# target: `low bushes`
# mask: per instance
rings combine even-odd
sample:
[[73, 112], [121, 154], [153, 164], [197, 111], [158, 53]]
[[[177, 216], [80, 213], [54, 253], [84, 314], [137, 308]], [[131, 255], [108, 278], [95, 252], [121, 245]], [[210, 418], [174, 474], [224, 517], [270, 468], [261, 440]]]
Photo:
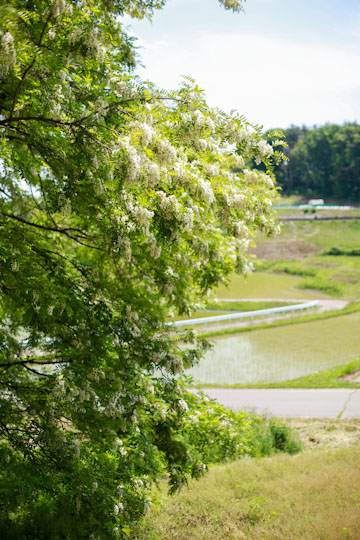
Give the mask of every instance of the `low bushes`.
[[336, 247], [333, 247], [323, 253], [323, 255], [338, 256], [360, 256], [360, 249], [350, 249], [348, 250], [344, 249], [340, 249]]
[[295, 432], [279, 419], [268, 419], [254, 413], [236, 412], [229, 410], [214, 400], [210, 400], [204, 394], [197, 395], [189, 393], [187, 398], [192, 410], [189, 414], [189, 420], [183, 434], [187, 446], [191, 447], [193, 452], [206, 464], [217, 463], [234, 460], [246, 456], [258, 457], [272, 454], [278, 452], [284, 452], [294, 454], [301, 451], [301, 443]]

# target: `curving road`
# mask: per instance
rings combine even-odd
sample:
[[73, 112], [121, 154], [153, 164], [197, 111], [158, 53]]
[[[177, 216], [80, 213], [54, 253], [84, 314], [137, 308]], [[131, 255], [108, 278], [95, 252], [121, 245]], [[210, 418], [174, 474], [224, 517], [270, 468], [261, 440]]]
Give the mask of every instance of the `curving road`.
[[[299, 311], [293, 313], [265, 316], [251, 319], [249, 318], [237, 321], [228, 322], [226, 321], [218, 324], [212, 323], [210, 328], [208, 325], [203, 325], [198, 327], [198, 332], [215, 331], [230, 328], [240, 328], [246, 326], [268, 323], [281, 319], [289, 318], [300, 315]], [[315, 312], [318, 314], [327, 311], [341, 310], [346, 307], [348, 301], [336, 299], [318, 299], [319, 304], [318, 305]], [[266, 298], [247, 299], [242, 298], [238, 299], [226, 299], [222, 298], [218, 301], [235, 302], [252, 302], [271, 301], [284, 302], [284, 301], [296, 304], [305, 303], [314, 299], [283, 299], [276, 298], [272, 299]]]
[[203, 388], [202, 391], [211, 398], [217, 399], [221, 403], [232, 410], [251, 410], [261, 414], [272, 416], [293, 418], [297, 417], [302, 418], [360, 418], [360, 389], [260, 389], [241, 389]]

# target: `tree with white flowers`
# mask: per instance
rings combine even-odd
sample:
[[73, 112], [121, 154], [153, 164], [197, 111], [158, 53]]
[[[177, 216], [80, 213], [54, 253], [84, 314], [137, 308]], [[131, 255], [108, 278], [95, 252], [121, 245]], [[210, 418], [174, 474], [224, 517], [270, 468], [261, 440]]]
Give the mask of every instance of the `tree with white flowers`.
[[[203, 93], [191, 79], [173, 93], [163, 92], [154, 85], [140, 81], [133, 73], [136, 60], [134, 44], [117, 17], [125, 13], [141, 19], [166, 4], [161, 0], [0, 0], [0, 311], [1, 315], [0, 338], [0, 528], [8, 539], [127, 538], [133, 525], [149, 506], [148, 487], [167, 471], [172, 489], [180, 487], [188, 475], [199, 476], [205, 467], [199, 452], [192, 451], [182, 434], [193, 417], [181, 381], [181, 371], [199, 358], [207, 344], [190, 332], [180, 338], [192, 346], [184, 348], [164, 321], [171, 315], [189, 313], [198, 302], [234, 270], [246, 274], [252, 267], [246, 251], [253, 233], [259, 229], [271, 234], [276, 228], [271, 206], [275, 193], [270, 164], [281, 155], [263, 140], [259, 131], [239, 116], [208, 108]], [[241, 0], [220, 0], [226, 9], [241, 10]], [[268, 173], [250, 168], [253, 162], [266, 164]]]

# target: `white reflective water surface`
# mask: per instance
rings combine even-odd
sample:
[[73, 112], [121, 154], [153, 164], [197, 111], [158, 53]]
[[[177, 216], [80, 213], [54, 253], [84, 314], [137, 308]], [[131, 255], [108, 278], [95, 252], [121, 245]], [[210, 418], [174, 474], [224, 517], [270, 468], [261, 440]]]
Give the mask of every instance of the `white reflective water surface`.
[[231, 336], [226, 336], [212, 339], [213, 349], [207, 353], [197, 366], [186, 371], [197, 382], [204, 384], [250, 384], [278, 382], [299, 377], [351, 361], [360, 354], [360, 313], [354, 314], [321, 321], [317, 321], [290, 326], [259, 330]]

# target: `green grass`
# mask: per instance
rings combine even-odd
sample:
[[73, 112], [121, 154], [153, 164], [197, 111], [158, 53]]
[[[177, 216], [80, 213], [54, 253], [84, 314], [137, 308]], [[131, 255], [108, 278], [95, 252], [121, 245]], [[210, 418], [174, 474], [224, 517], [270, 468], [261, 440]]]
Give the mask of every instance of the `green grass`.
[[344, 294], [344, 290], [341, 284], [335, 282], [329, 279], [326, 279], [319, 276], [313, 278], [302, 281], [298, 286], [301, 289], [316, 291], [314, 290], [319, 291], [326, 294], [330, 296], [339, 297]]
[[191, 319], [202, 318], [211, 317], [209, 316], [228, 314], [230, 313], [230, 310], [221, 310], [221, 308], [218, 312], [217, 310], [215, 314], [213, 310], [201, 310], [194, 312], [190, 315], [185, 315], [177, 316], [173, 318], [168, 318], [169, 321], [177, 321]]
[[147, 519], [142, 522], [134, 539], [141, 540], [313, 540], [339, 540], [360, 538], [360, 446], [354, 446], [349, 448], [309, 451], [296, 456], [280, 455], [254, 460], [247, 459], [224, 465], [215, 465], [202, 480], [190, 482], [189, 488], [172, 497], [167, 496], [163, 488], [157, 495], [158, 500]]
[[267, 271], [263, 273], [265, 281], [267, 274], [273, 274], [281, 276], [289, 275], [302, 277], [304, 279], [298, 281], [295, 286], [299, 289], [308, 289], [314, 291], [319, 291], [330, 296], [341, 296], [354, 299], [359, 298], [360, 294], [360, 258], [353, 255], [349, 256], [341, 255], [336, 256], [324, 255], [308, 257], [301, 260], [288, 260], [266, 261], [261, 264], [261, 269]]
[[286, 208], [280, 206], [276, 206], [276, 211], [279, 215], [279, 218], [290, 217], [294, 216], [299, 217], [316, 217], [321, 219], [323, 217], [331, 217], [338, 218], [336, 217], [354, 218], [358, 218], [360, 215], [360, 210], [359, 208], [344, 210], [340, 210], [332, 209], [328, 207], [316, 209], [314, 208], [302, 208], [298, 207]]
[[302, 276], [283, 274], [274, 274], [267, 272], [255, 272], [246, 279], [244, 277], [236, 275], [232, 276], [230, 284], [228, 288], [223, 285], [218, 288], [214, 294], [218, 299], [225, 300], [231, 298], [247, 299], [254, 298], [284, 299], [285, 301], [289, 299], [304, 299], [327, 298], [326, 294], [313, 291], [305, 291], [298, 288], [302, 280]]
[[360, 355], [358, 358], [348, 363], [311, 374], [307, 376], [291, 380], [263, 386], [269, 388], [360, 388], [360, 382], [358, 383], [347, 380], [341, 380], [341, 378], [359, 370], [360, 372]]
[[[238, 384], [230, 385], [206, 385], [208, 387], [241, 388], [307, 388], [311, 389], [320, 388], [360, 388], [360, 382], [357, 383], [349, 380], [342, 380], [341, 378], [359, 370], [359, 378], [360, 376], [360, 356], [350, 362], [337, 366], [310, 374], [306, 376], [280, 382], [265, 384], [252, 384], [242, 385]], [[196, 388], [200, 388], [205, 385], [192, 385]]]
[[293, 261], [280, 261], [278, 262], [268, 263], [267, 265], [263, 264], [262, 266], [265, 267], [265, 266], [273, 272], [299, 276], [306, 277], [315, 277], [318, 273], [318, 268], [312, 268], [300, 266], [300, 264]]
[[292, 302], [271, 301], [239, 301], [229, 302], [220, 300], [215, 302], [208, 302], [206, 306], [208, 309], [217, 310], [225, 310], [229, 312], [237, 312], [259, 310], [268, 309], [277, 307], [281, 307], [293, 304]]
[[360, 220], [348, 220], [344, 221], [312, 221], [290, 222], [283, 222], [282, 229], [281, 240], [292, 242], [295, 238], [298, 240], [302, 240], [324, 250], [334, 247], [346, 250], [359, 248], [360, 228]]

